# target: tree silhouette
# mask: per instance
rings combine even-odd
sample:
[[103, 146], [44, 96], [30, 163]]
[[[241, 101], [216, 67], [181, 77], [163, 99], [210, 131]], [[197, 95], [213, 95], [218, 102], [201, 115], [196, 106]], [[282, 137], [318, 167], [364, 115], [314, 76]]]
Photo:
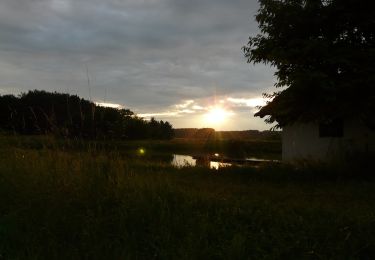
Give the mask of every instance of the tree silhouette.
[[271, 94], [265, 94], [266, 97], [273, 98], [268, 104], [262, 107], [256, 116], [266, 117], [266, 122], [272, 123], [276, 121], [279, 127], [298, 121], [325, 121], [348, 117], [360, 117], [369, 127], [375, 127], [374, 113], [375, 109], [375, 10], [373, 1], [343, 0], [259, 0], [260, 8], [256, 17], [261, 33], [249, 38], [248, 44], [242, 48], [249, 63], [263, 63], [270, 64], [276, 68], [277, 83], [275, 87], [284, 88]]
[[141, 139], [151, 138], [156, 139], [169, 139], [173, 137], [173, 129], [171, 124], [153, 119], [149, 122], [136, 116], [133, 112], [128, 109], [119, 109], [97, 106], [93, 102], [79, 98], [78, 96], [73, 95], [34, 90], [22, 94], [18, 97], [11, 95], [0, 96], [0, 128], [5, 130], [23, 134], [46, 134], [51, 133], [63, 136], [71, 137], [92, 138], [104, 138]]

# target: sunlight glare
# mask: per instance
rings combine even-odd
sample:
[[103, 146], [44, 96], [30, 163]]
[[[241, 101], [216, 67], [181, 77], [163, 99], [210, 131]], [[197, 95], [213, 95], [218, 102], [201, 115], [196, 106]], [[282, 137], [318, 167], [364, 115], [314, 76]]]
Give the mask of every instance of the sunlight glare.
[[138, 154], [142, 156], [143, 155], [145, 154], [145, 149], [141, 148], [138, 149]]
[[215, 125], [223, 123], [232, 113], [229, 112], [220, 107], [215, 107], [211, 109], [204, 115], [204, 121], [210, 124], [215, 124]]

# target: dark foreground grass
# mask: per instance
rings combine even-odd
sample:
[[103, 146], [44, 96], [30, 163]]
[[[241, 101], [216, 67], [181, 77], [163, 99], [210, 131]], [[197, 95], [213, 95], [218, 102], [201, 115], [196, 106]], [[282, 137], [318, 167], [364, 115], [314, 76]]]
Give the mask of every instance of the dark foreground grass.
[[35, 149], [17, 148], [7, 145], [0, 146], [0, 256], [5, 259], [373, 259], [375, 255], [375, 182], [343, 177], [314, 169], [295, 170], [282, 166], [275, 168], [229, 168], [218, 171], [201, 168], [191, 168], [175, 169], [164, 163], [146, 162], [143, 157], [130, 159], [119, 152], [101, 152], [96, 150], [66, 151], [59, 149]]

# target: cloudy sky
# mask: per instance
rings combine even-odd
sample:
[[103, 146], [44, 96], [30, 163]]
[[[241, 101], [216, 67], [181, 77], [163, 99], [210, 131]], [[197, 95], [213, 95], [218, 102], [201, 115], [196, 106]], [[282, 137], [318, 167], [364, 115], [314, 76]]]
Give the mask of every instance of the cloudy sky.
[[246, 44], [249, 35], [255, 35], [258, 31], [254, 16], [258, 8], [257, 0], [0, 0], [0, 94], [17, 94], [33, 89], [40, 89], [75, 94], [96, 102], [117, 104], [130, 109], [142, 116], [147, 117], [153, 116], [157, 119], [170, 121], [174, 127], [212, 127], [223, 130], [270, 129], [269, 125], [264, 124], [262, 119], [252, 117], [256, 106], [262, 104], [261, 94], [271, 90], [274, 82], [273, 69], [260, 65], [255, 66], [247, 64], [240, 47]]

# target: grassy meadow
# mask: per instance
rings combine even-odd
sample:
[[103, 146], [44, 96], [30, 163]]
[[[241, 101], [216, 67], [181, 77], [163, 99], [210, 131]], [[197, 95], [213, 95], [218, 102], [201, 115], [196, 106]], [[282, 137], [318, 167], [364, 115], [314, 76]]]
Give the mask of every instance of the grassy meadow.
[[[170, 151], [177, 152], [186, 149], [190, 152], [199, 150], [203, 144], [175, 140], [171, 142], [87, 142], [80, 140], [59, 140], [52, 137], [27, 137], [0, 135], [0, 258], [5, 259], [373, 259], [375, 255], [375, 182], [367, 174], [365, 178], [360, 168], [346, 169], [345, 174], [337, 169], [313, 165], [298, 169], [283, 165], [254, 168], [248, 167], [231, 167], [214, 170], [202, 167], [173, 168], [164, 156], [155, 156]], [[143, 156], [135, 153], [139, 147], [146, 147], [146, 152]], [[253, 146], [263, 147], [267, 144], [253, 142]], [[261, 153], [270, 152], [275, 148], [264, 148]], [[242, 148], [250, 153], [252, 149]]]

